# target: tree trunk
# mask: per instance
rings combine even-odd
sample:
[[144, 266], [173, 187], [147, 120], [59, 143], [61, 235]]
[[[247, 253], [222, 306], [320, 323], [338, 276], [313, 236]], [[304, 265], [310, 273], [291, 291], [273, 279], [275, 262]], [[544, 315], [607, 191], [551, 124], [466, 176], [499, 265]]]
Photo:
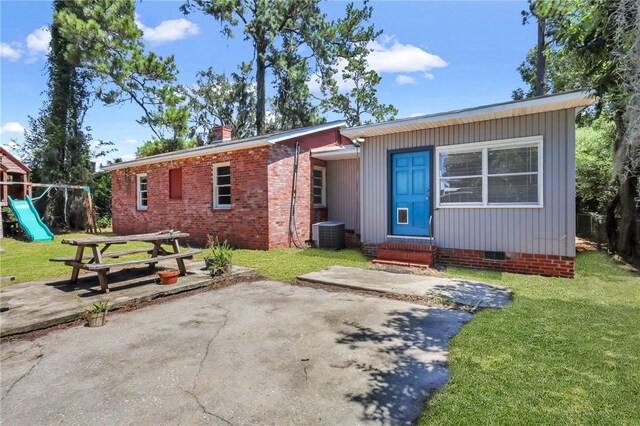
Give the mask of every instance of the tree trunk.
[[256, 114], [256, 130], [258, 135], [264, 134], [265, 130], [265, 103], [266, 105], [265, 86], [266, 72], [265, 59], [266, 47], [261, 45], [256, 45], [256, 89], [257, 93]]
[[620, 254], [632, 257], [640, 258], [640, 247], [638, 247], [638, 233], [637, 224], [639, 217], [638, 210], [635, 199], [637, 192], [637, 178], [634, 176], [629, 176], [623, 181], [619, 191], [621, 204], [621, 215], [619, 225], [618, 245], [617, 249]]
[[545, 37], [545, 17], [536, 16], [538, 23], [538, 35], [536, 59], [536, 79], [535, 96], [543, 96], [546, 92], [544, 79], [545, 77], [546, 60], [545, 55], [546, 44]]

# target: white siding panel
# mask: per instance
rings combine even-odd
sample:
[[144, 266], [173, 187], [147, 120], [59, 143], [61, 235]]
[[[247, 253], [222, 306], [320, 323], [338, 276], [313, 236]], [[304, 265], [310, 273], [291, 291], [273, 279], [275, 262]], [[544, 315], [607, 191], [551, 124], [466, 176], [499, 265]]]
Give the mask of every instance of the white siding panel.
[[540, 135], [544, 136], [543, 153], [544, 208], [475, 208], [439, 209], [434, 212], [434, 229], [435, 243], [440, 247], [534, 253], [574, 256], [575, 218], [575, 192], [574, 111], [570, 109], [517, 117], [496, 119], [482, 122], [407, 132], [367, 138], [362, 147], [362, 183], [361, 233], [363, 243], [381, 243], [387, 239], [387, 150], [433, 145], [438, 146]]

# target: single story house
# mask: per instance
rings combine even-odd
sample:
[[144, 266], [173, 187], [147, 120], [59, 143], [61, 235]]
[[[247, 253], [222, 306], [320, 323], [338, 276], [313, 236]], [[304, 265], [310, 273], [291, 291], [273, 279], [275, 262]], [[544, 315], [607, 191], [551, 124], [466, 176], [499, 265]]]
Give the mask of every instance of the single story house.
[[[436, 255], [440, 263], [573, 278], [575, 253], [575, 119], [578, 112], [596, 101], [580, 91], [465, 109], [342, 129], [341, 133], [359, 146], [350, 159], [344, 158], [346, 148], [334, 149], [343, 158], [332, 160], [330, 151], [316, 156], [327, 161], [329, 219], [355, 222], [364, 252], [384, 263], [430, 263]], [[357, 181], [354, 195], [343, 194], [348, 180]]]
[[[219, 142], [208, 145], [107, 165], [103, 169], [112, 173], [112, 215], [114, 232], [121, 234], [152, 232], [162, 229], [174, 229], [190, 233], [192, 242], [205, 243], [209, 235], [228, 241], [234, 246], [255, 249], [268, 249], [303, 244], [311, 239], [312, 224], [327, 219], [326, 179], [326, 162], [311, 156], [311, 150], [337, 148], [351, 143], [339, 133], [346, 125], [342, 120], [280, 133], [237, 140], [230, 140], [231, 128], [222, 126], [217, 129]], [[293, 198], [294, 172], [296, 176], [296, 190]]]
[[[436, 257], [440, 263], [573, 278], [575, 251], [575, 114], [596, 101], [593, 97], [578, 91], [347, 128], [343, 121], [236, 141], [228, 140], [210, 145], [110, 165], [104, 168], [112, 173], [113, 221], [116, 233], [136, 233], [168, 228], [184, 230], [201, 242], [211, 234], [240, 247], [263, 249], [291, 246], [296, 241], [310, 241], [312, 224], [324, 220], [343, 222], [349, 235], [360, 242], [363, 252], [381, 263], [431, 265]], [[290, 226], [292, 203], [295, 207], [295, 226]]]

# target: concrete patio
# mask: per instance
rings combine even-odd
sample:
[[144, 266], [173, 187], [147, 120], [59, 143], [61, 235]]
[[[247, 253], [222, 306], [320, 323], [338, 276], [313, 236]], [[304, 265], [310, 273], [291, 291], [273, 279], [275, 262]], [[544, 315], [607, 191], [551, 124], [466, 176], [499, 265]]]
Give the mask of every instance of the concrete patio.
[[110, 313], [106, 325], [100, 328], [77, 326], [47, 334], [33, 341], [23, 340], [3, 343], [0, 347], [2, 365], [0, 406], [3, 424], [89, 424], [102, 425], [125, 424], [283, 424], [411, 424], [422, 410], [425, 399], [448, 380], [447, 349], [449, 340], [472, 315], [462, 311], [432, 308], [399, 301], [264, 281], [254, 281], [194, 295], [128, 312]]
[[[208, 286], [218, 283], [222, 278], [212, 279], [204, 268], [204, 261], [185, 261], [188, 274], [179, 278], [177, 284], [167, 285], [156, 284], [156, 275], [146, 267], [120, 269], [109, 274], [111, 292], [107, 294], [102, 293], [95, 273], [83, 274], [75, 285], [70, 285], [68, 279], [61, 279], [53, 281], [39, 281], [17, 284], [0, 289], [0, 337], [37, 330], [72, 321], [80, 317], [87, 308], [99, 301], [109, 299], [109, 305], [113, 308], [125, 307], [157, 298]], [[234, 265], [228, 276], [224, 278], [234, 280], [255, 278], [255, 270]], [[156, 270], [175, 269], [175, 261], [168, 260], [158, 263]]]
[[490, 308], [507, 306], [511, 299], [511, 292], [503, 287], [465, 280], [412, 274], [401, 274], [375, 270], [364, 270], [356, 268], [338, 266], [334, 266], [328, 269], [299, 276], [298, 280], [315, 284], [335, 286], [356, 290], [361, 290], [410, 296], [433, 297], [443, 298], [455, 303], [472, 307]]

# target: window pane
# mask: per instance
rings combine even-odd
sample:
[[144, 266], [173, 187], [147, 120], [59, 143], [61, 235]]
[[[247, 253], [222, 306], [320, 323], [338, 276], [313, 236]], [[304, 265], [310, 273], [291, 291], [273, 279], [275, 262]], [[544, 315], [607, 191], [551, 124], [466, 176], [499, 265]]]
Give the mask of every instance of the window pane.
[[439, 161], [440, 173], [442, 177], [467, 176], [474, 176], [482, 174], [482, 151], [478, 151], [476, 152], [452, 153], [441, 153], [439, 156]]
[[314, 178], [313, 184], [317, 187], [321, 187], [322, 185], [322, 179], [320, 179]]
[[507, 176], [489, 177], [488, 200], [489, 203], [538, 203], [538, 176], [535, 174], [533, 175]]
[[230, 205], [231, 203], [231, 199], [230, 195], [221, 195], [219, 196], [218, 197], [218, 205]]
[[230, 166], [222, 166], [217, 168], [217, 175], [219, 176], [230, 175]]
[[218, 187], [218, 194], [221, 195], [230, 195], [231, 193], [231, 187], [229, 186], [221, 186], [223, 187]]
[[314, 204], [322, 204], [322, 199], [321, 195], [314, 195], [313, 199]]
[[440, 179], [440, 203], [482, 203], [482, 178], [449, 178], [449, 179]]
[[230, 185], [230, 176], [220, 176], [218, 177], [217, 178], [217, 185]]
[[313, 195], [316, 196], [321, 196], [322, 194], [322, 188], [320, 187], [314, 187], [313, 190]]
[[488, 173], [492, 174], [515, 173], [538, 172], [538, 146], [532, 146], [530, 147], [525, 147], [509, 149], [493, 149], [488, 150]]
[[313, 169], [313, 177], [321, 179], [322, 177], [322, 170]]

